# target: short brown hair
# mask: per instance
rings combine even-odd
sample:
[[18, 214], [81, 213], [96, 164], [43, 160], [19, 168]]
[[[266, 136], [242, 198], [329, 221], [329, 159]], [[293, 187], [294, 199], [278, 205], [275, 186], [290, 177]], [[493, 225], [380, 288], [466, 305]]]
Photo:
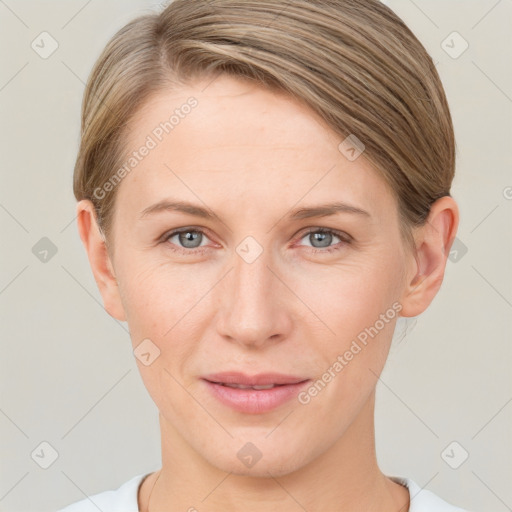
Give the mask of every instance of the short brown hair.
[[74, 193], [77, 200], [90, 199], [94, 204], [100, 227], [107, 237], [111, 228], [116, 191], [115, 186], [99, 200], [96, 193], [120, 166], [125, 153], [126, 131], [134, 114], [154, 94], [191, 79], [221, 73], [252, 79], [266, 87], [281, 90], [310, 107], [343, 139], [353, 133], [365, 146], [364, 155], [382, 175], [398, 202], [402, 236], [412, 245], [411, 227], [424, 224], [434, 200], [449, 194], [455, 168], [455, 144], [451, 116], [441, 81], [431, 58], [418, 39], [392, 10], [377, 0], [186, 0], [175, 0], [160, 13], [142, 15], [128, 23], [112, 37], [95, 64], [87, 83], [82, 104], [81, 142], [74, 172]]

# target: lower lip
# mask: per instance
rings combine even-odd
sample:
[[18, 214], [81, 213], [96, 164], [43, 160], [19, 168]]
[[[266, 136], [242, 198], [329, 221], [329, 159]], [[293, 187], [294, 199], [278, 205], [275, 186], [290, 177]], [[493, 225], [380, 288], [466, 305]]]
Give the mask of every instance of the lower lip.
[[294, 384], [280, 385], [270, 389], [262, 390], [233, 388], [219, 384], [214, 383], [203, 379], [208, 388], [217, 399], [222, 403], [240, 412], [254, 414], [261, 414], [272, 410], [297, 397], [300, 390], [308, 384], [309, 380]]

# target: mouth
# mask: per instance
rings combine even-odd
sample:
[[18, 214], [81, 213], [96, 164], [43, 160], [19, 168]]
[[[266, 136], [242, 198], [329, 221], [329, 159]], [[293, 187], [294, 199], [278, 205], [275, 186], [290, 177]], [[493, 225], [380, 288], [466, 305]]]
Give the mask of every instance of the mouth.
[[295, 397], [299, 392], [311, 379], [280, 374], [262, 374], [250, 376], [236, 372], [210, 375], [202, 378], [211, 394], [224, 405], [239, 412], [257, 414], [268, 412], [288, 402]]
[[262, 373], [251, 376], [240, 372], [222, 372], [224, 373], [219, 373], [207, 375], [202, 379], [218, 384], [237, 387], [241, 388], [246, 387], [252, 387], [256, 389], [267, 389], [273, 386], [287, 385], [296, 384], [310, 379], [307, 378], [277, 373]]
[[251, 389], [258, 390], [271, 389], [277, 386], [282, 386], [286, 384], [280, 384], [258, 385], [250, 386], [239, 384], [231, 384], [220, 382], [208, 381], [214, 384], [216, 384], [237, 389]]

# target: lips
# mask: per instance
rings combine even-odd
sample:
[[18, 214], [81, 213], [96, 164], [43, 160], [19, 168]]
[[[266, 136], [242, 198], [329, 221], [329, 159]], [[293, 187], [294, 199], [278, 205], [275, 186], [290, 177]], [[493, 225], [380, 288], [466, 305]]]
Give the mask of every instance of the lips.
[[275, 373], [263, 373], [251, 376], [238, 372], [225, 372], [221, 373], [211, 374], [204, 377], [203, 378], [213, 383], [222, 384], [230, 387], [262, 389], [269, 389], [274, 386], [279, 385], [285, 385], [296, 384], [308, 380], [307, 378], [288, 375]]
[[220, 383], [220, 382], [216, 384], [219, 384], [228, 387], [234, 388], [237, 389], [252, 389], [256, 390], [271, 389], [280, 385], [273, 384], [265, 385], [261, 385], [247, 386], [240, 384], [232, 384]]
[[272, 373], [259, 374], [251, 376], [237, 372], [228, 372], [217, 374], [211, 374], [202, 378], [207, 390], [223, 405], [242, 413], [251, 414], [262, 414], [273, 410], [293, 400], [304, 386], [308, 385], [309, 380], [302, 377]]

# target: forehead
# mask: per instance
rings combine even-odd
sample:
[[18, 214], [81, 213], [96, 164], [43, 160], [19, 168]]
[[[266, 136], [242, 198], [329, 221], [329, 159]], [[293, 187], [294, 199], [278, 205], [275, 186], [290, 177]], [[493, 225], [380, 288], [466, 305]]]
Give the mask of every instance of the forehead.
[[[337, 135], [328, 130], [319, 117], [306, 106], [299, 103], [280, 91], [272, 91], [250, 81], [223, 75], [210, 82], [205, 80], [170, 90], [161, 92], [153, 97], [137, 112], [132, 120], [128, 138], [131, 147], [135, 147], [143, 136], [159, 131], [159, 126], [163, 131], [163, 143], [181, 139], [200, 150], [209, 147], [242, 147], [246, 151], [257, 150], [262, 146], [274, 149], [295, 149], [299, 146], [305, 149], [321, 144], [317, 151], [323, 151], [326, 143], [330, 146], [336, 145]], [[187, 106], [192, 97], [195, 104], [192, 108]], [[166, 124], [172, 118], [172, 127]]]
[[360, 206], [378, 213], [379, 206], [384, 211], [395, 207], [383, 180], [363, 156], [351, 162], [337, 148], [344, 138], [335, 133], [310, 109], [281, 92], [271, 91], [249, 81], [227, 76], [221, 76], [212, 81], [198, 81], [188, 86], [162, 92], [152, 98], [136, 114], [132, 120], [127, 139], [128, 154], [144, 146], [152, 146], [121, 183], [119, 193], [140, 211], [168, 194], [185, 196], [191, 200], [206, 197], [216, 206], [235, 196], [263, 205], [272, 199], [274, 204], [277, 189], [281, 208], [296, 204], [303, 196], [307, 201], [350, 198]]

